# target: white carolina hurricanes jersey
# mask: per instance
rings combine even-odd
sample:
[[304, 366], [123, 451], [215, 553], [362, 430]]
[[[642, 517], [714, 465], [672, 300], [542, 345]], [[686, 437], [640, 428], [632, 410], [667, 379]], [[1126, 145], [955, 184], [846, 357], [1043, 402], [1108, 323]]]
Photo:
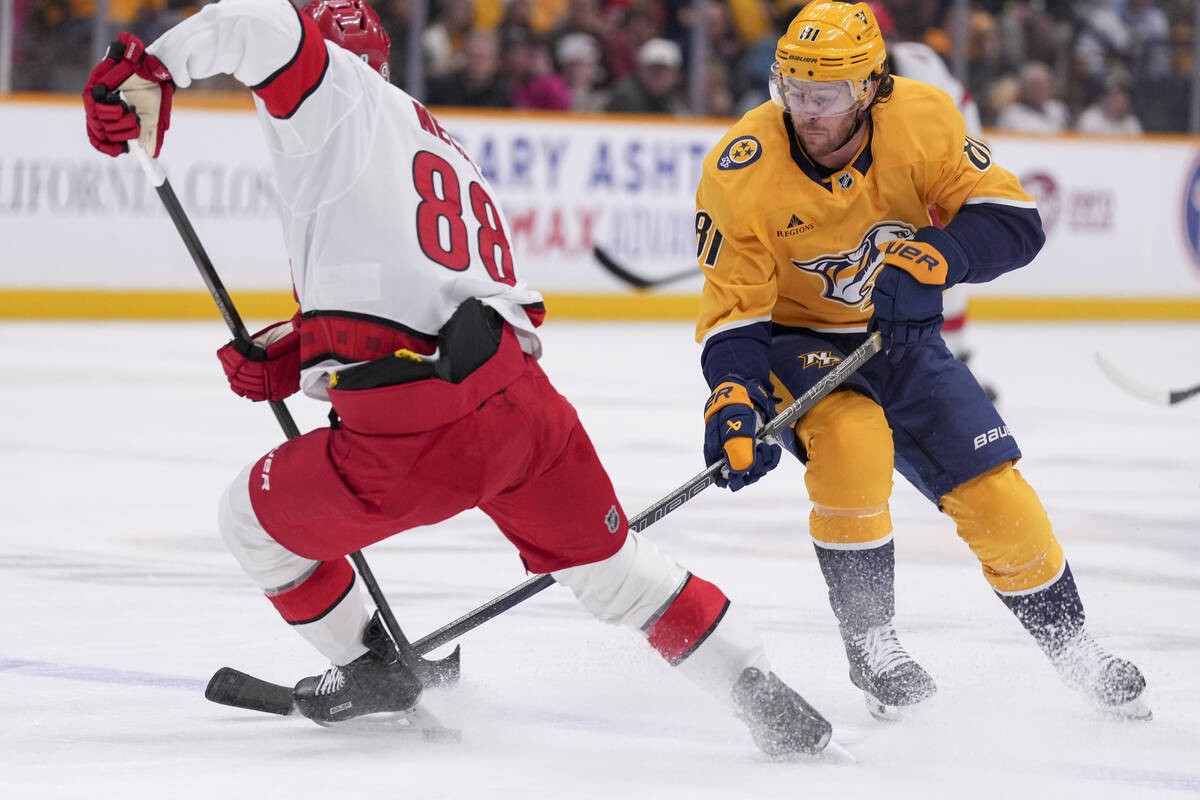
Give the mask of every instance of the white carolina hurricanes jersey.
[[978, 138], [982, 137], [982, 126], [977, 105], [962, 83], [953, 75], [939, 55], [927, 45], [917, 42], [895, 42], [887, 45], [887, 52], [892, 61], [895, 74], [932, 85], [948, 93], [965, 118], [967, 133]]
[[303, 316], [301, 329], [304, 390], [313, 397], [324, 398], [328, 370], [387, 354], [401, 347], [434, 356], [438, 331], [463, 300], [477, 296], [512, 324], [525, 351], [539, 357], [540, 344], [534, 329], [543, 316], [542, 297], [517, 279], [506, 220], [487, 181], [460, 146], [417, 101], [388, 82], [355, 55], [323, 39], [314, 22], [286, 0], [220, 0], [174, 27], [147, 48], [165, 64], [179, 87], [216, 74], [229, 74], [251, 88], [270, 151], [293, 281]]

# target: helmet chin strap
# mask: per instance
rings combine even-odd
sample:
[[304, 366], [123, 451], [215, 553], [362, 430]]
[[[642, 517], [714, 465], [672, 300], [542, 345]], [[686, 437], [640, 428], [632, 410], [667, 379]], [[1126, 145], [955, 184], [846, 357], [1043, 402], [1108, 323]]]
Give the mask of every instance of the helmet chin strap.
[[848, 133], [838, 145], [833, 148], [833, 152], [839, 150], [847, 144], [858, 134], [866, 120], [870, 110], [869, 104], [866, 109], [857, 114], [855, 123]]

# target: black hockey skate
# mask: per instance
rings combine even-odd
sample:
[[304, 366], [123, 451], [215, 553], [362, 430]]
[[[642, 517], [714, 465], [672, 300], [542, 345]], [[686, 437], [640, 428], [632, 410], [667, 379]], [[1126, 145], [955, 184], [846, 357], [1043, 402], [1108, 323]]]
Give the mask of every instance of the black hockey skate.
[[830, 743], [832, 728], [829, 722], [797, 693], [785, 684], [773, 673], [766, 674], [755, 668], [751, 667], [744, 670], [731, 692], [737, 708], [736, 715], [746, 723], [756, 744], [766, 755], [779, 756], [796, 753], [811, 754], [819, 753]]
[[1142, 697], [1146, 682], [1141, 672], [1133, 663], [1115, 656], [1103, 648], [1084, 630], [1080, 631], [1050, 655], [1051, 661], [1066, 685], [1085, 694], [1107, 713], [1126, 718], [1149, 720], [1153, 714]]
[[346, 666], [332, 666], [322, 675], [303, 678], [296, 685], [292, 692], [296, 707], [303, 715], [323, 726], [370, 714], [388, 713], [396, 717], [404, 717], [413, 711], [422, 693], [422, 685], [417, 676], [402, 663], [395, 645], [384, 629], [377, 612], [364, 629], [362, 641], [369, 651]]
[[930, 675], [913, 659], [899, 642], [894, 628], [890, 623], [871, 627], [861, 634], [848, 634], [843, 630], [844, 643], [849, 663], [850, 681], [863, 692], [869, 713], [879, 720], [898, 720], [902, 714], [900, 708], [918, 703], [936, 694], [936, 686]]

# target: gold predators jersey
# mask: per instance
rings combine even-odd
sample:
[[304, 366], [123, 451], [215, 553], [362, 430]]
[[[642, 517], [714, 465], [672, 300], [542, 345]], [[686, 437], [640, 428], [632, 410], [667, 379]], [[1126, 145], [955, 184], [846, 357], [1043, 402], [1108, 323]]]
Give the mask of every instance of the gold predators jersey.
[[966, 134], [964, 120], [947, 94], [932, 86], [896, 77], [892, 97], [873, 106], [865, 142], [846, 167], [832, 172], [810, 161], [798, 143], [785, 112], [769, 101], [742, 117], [706, 157], [697, 194], [698, 259], [705, 277], [696, 341], [742, 326], [763, 322], [828, 331], [864, 331], [872, 313], [871, 292], [883, 245], [892, 240], [911, 238], [918, 229], [932, 224], [931, 206], [942, 224], [950, 222], [965, 204], [990, 204], [1036, 209], [1014, 175], [993, 164], [987, 146]]

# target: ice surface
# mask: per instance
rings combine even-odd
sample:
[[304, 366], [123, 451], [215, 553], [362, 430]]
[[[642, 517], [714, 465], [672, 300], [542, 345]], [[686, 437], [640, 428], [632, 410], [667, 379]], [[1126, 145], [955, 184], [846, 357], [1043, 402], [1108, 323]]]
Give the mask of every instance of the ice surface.
[[[269, 410], [229, 394], [212, 351], [227, 337], [216, 322], [187, 324], [15, 323], [0, 325], [6, 368], [0, 382], [0, 596], [6, 621], [0, 641], [0, 798], [518, 798], [689, 798], [1159, 798], [1200, 793], [1200, 397], [1170, 409], [1148, 405], [1111, 385], [1094, 366], [1093, 352], [1100, 349], [1142, 380], [1178, 387], [1200, 382], [1200, 325], [974, 325], [977, 373], [1000, 388], [1002, 411], [1026, 454], [1021, 468], [1047, 506], [1077, 576], [1096, 638], [1145, 670], [1155, 720], [1137, 724], [1103, 718], [1068, 690], [984, 582], [975, 561], [947, 521], [899, 478], [892, 508], [897, 530], [899, 631], [939, 683], [940, 693], [915, 717], [893, 726], [872, 721], [847, 678], [844, 657], [806, 530], [808, 507], [799, 464], [789, 463], [737, 496], [713, 488], [647, 531], [683, 564], [720, 584], [762, 629], [776, 670], [827, 715], [859, 763], [774, 762], [759, 754], [742, 726], [665, 665], [633, 633], [597, 624], [555, 587], [462, 638], [464, 679], [457, 689], [427, 693], [428, 706], [465, 733], [462, 745], [428, 744], [401, 734], [351, 734], [207, 703], [203, 683], [222, 664], [287, 683], [325, 667], [244, 578], [215, 533], [215, 501], [228, 479], [282, 438]], [[688, 324], [551, 323], [545, 327], [547, 372], [579, 410], [631, 515], [700, 470], [701, 409], [705, 395]], [[415, 639], [525, 579], [517, 558], [485, 517], [472, 512], [370, 548], [366, 554], [410, 638]], [[303, 430], [325, 423], [321, 404], [301, 399], [290, 402]]]

